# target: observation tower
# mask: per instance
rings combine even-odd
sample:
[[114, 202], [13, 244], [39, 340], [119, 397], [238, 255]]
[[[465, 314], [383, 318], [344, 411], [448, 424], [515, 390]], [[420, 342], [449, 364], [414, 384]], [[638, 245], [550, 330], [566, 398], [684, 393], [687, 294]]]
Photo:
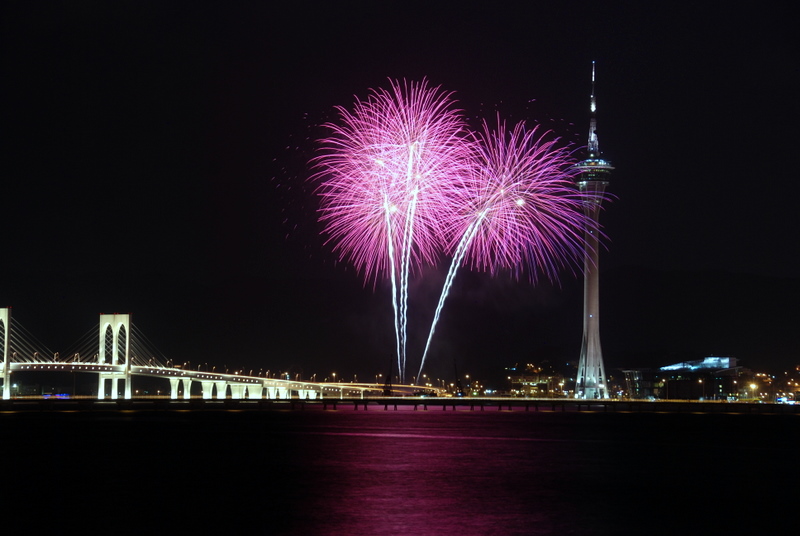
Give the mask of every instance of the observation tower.
[[[599, 333], [599, 240], [597, 234], [599, 226], [588, 226], [585, 230], [583, 336], [575, 392], [575, 398], [592, 399], [609, 398], [607, 378], [605, 373]], [[596, 130], [595, 65], [593, 60], [592, 65], [592, 88], [590, 100], [590, 125], [587, 150], [589, 157], [575, 165], [580, 172], [577, 182], [580, 191], [588, 194], [584, 210], [587, 217], [597, 223], [604, 194], [612, 168], [609, 162], [601, 158]]]

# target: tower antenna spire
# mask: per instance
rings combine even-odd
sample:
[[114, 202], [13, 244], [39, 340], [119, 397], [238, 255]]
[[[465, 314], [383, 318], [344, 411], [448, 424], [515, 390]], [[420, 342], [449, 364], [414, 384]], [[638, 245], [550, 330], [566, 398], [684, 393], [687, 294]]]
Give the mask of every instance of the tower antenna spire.
[[592, 61], [592, 80], [590, 102], [590, 126], [588, 140], [588, 152], [590, 158], [595, 158], [599, 156], [599, 144], [596, 131], [596, 108], [595, 85], [596, 76], [595, 67], [595, 61]]

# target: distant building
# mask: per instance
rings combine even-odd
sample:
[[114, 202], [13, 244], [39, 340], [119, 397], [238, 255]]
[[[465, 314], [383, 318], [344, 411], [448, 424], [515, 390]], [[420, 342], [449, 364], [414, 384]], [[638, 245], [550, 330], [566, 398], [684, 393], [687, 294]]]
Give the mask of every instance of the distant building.
[[[623, 370], [627, 397], [637, 399], [692, 399], [715, 400], [738, 400], [750, 396], [755, 398], [756, 389], [750, 387], [754, 381], [752, 372], [739, 366], [736, 358], [711, 356], [700, 360], [687, 361], [661, 367], [657, 369], [631, 369]], [[762, 385], [763, 381], [755, 385]]]
[[565, 377], [554, 369], [550, 363], [546, 361], [541, 365], [529, 364], [522, 366], [518, 365], [507, 369], [510, 393], [518, 396], [539, 397], [557, 397], [566, 396], [567, 387]]
[[702, 360], [698, 360], [683, 362], [671, 365], [660, 367], [660, 371], [693, 370], [722, 370], [735, 368], [737, 363], [737, 359], [729, 357], [707, 357]]

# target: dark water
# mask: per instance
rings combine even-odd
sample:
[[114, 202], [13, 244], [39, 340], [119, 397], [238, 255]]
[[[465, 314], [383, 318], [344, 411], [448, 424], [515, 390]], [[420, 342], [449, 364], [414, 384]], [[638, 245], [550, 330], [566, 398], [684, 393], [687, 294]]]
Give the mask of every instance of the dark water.
[[793, 518], [798, 496], [798, 415], [538, 413], [519, 411], [385, 411], [373, 408], [368, 411], [193, 411], [178, 412], [0, 413], [0, 451], [5, 469], [2, 510], [34, 534], [140, 534], [155, 533], [196, 534], [478, 535], [569, 534], [768, 534]]

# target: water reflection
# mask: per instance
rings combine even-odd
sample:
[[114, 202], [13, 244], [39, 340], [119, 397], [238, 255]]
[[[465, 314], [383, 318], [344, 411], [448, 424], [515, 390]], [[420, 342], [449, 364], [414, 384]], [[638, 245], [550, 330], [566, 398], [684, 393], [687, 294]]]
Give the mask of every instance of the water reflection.
[[[747, 527], [752, 518], [718, 515], [739, 501], [762, 518], [778, 518], [788, 506], [791, 482], [797, 481], [794, 445], [798, 423], [796, 416], [700, 415], [483, 412], [313, 410], [309, 411], [224, 412], [219, 411], [41, 414], [31, 412], [0, 415], [0, 449], [9, 463], [8, 486], [19, 518], [30, 520], [32, 530], [43, 527], [42, 504], [57, 527], [111, 527], [116, 534], [138, 534], [172, 528], [179, 533], [213, 533], [378, 535], [671, 534], [684, 532], [686, 520], [673, 512], [687, 510], [718, 529]], [[741, 471], [744, 460], [758, 464], [759, 471]], [[742, 493], [767, 486], [769, 494]], [[782, 475], [772, 482], [767, 475]]]

